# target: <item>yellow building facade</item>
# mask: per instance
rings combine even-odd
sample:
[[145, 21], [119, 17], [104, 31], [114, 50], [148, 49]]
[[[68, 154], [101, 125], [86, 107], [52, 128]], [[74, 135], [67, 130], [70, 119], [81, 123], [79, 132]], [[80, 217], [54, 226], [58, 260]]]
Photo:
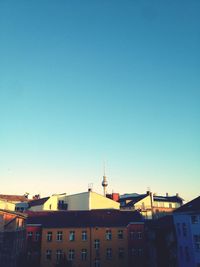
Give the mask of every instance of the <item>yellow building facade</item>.
[[131, 222], [136, 221], [136, 226], [141, 224], [141, 216], [138, 212], [114, 210], [93, 210], [89, 211], [42, 212], [38, 215], [31, 214], [32, 218], [29, 218], [29, 223], [33, 226], [41, 223], [42, 232], [41, 237], [41, 242], [40, 267], [70, 266], [79, 267], [130, 267], [129, 262], [129, 253], [128, 226]]
[[[72, 266], [82, 267], [91, 266], [102, 266], [107, 267], [114, 266], [118, 267], [127, 266], [128, 260], [127, 248], [128, 244], [127, 239], [127, 231], [126, 227], [93, 227], [91, 228], [66, 228], [56, 229], [58, 228], [43, 229], [42, 235], [41, 258], [41, 267], [54, 267], [61, 257], [65, 257], [66, 259], [72, 263]], [[50, 241], [50, 236], [52, 236], [52, 240]]]

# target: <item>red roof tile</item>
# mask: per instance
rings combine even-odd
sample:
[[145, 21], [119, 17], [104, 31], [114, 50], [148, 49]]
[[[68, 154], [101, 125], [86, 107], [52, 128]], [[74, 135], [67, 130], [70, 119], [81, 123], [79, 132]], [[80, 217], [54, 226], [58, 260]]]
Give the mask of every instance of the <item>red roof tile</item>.
[[0, 194], [0, 199], [6, 200], [12, 202], [27, 202], [29, 201], [28, 198], [27, 198], [23, 195], [6, 195]]

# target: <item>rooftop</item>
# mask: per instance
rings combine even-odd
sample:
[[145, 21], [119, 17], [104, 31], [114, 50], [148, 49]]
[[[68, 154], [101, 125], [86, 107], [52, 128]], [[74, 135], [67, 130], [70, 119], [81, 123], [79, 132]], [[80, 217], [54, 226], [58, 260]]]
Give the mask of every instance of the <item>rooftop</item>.
[[200, 196], [187, 203], [182, 206], [175, 211], [174, 212], [174, 213], [189, 212], [200, 212]]
[[29, 201], [28, 198], [23, 195], [6, 195], [0, 194], [0, 199], [6, 200], [12, 202], [27, 202]]
[[72, 228], [79, 227], [114, 227], [127, 226], [131, 222], [141, 222], [142, 218], [140, 214], [136, 211], [137, 212], [129, 211], [125, 211], [105, 209], [103, 210], [77, 211], [64, 211], [32, 212], [28, 212], [28, 219], [27, 224], [41, 224], [45, 228], [57, 228], [74, 227]]
[[30, 200], [29, 203], [29, 207], [35, 206], [42, 205], [50, 198], [48, 197], [44, 197], [46, 198], [41, 198], [34, 200]]

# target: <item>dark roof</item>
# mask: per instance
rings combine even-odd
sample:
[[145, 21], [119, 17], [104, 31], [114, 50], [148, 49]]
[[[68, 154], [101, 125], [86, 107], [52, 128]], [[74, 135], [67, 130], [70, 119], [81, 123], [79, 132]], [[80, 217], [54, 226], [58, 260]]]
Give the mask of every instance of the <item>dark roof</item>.
[[156, 196], [154, 195], [153, 197], [154, 201], [167, 202], [175, 202], [182, 203], [183, 201], [183, 199], [178, 196]]
[[64, 211], [32, 212], [28, 212], [28, 219], [27, 224], [41, 224], [45, 228], [55, 228], [76, 227], [114, 227], [127, 226], [131, 222], [142, 222], [142, 216], [136, 211], [130, 211], [110, 210], [103, 210], [78, 211]]
[[[127, 202], [125, 201], [129, 200], [129, 202], [124, 204], [123, 207], [131, 207], [136, 203], [144, 198], [148, 196], [148, 194], [139, 194], [141, 195], [135, 194], [131, 194], [129, 195], [125, 195], [119, 199], [119, 202], [122, 203]], [[153, 195], [153, 199], [154, 201], [163, 202], [174, 202], [182, 204], [183, 203], [183, 199], [176, 195], [174, 196], [159, 196]]]
[[35, 206], [42, 205], [50, 198], [48, 197], [44, 197], [46, 198], [42, 198], [34, 200], [29, 201], [29, 207]]
[[27, 202], [29, 201], [28, 198], [23, 195], [6, 195], [0, 194], [0, 199], [6, 200], [12, 202]]
[[182, 206], [174, 211], [174, 213], [185, 212], [200, 212], [200, 196], [196, 198]]
[[124, 205], [127, 206], [132, 206], [139, 201], [146, 197], [148, 194], [142, 194], [134, 196], [129, 196], [121, 198], [119, 200], [120, 203], [127, 202], [125, 201], [130, 200], [129, 202]]

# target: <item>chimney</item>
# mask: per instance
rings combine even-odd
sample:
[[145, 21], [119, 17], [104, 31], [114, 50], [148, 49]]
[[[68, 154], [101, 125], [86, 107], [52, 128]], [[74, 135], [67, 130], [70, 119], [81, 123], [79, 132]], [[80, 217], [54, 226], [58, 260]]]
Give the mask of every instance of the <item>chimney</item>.
[[167, 198], [169, 196], [167, 192], [166, 195]]
[[176, 197], [179, 197], [179, 195], [180, 194], [176, 193]]
[[119, 193], [112, 193], [112, 199], [117, 202], [119, 201]]

